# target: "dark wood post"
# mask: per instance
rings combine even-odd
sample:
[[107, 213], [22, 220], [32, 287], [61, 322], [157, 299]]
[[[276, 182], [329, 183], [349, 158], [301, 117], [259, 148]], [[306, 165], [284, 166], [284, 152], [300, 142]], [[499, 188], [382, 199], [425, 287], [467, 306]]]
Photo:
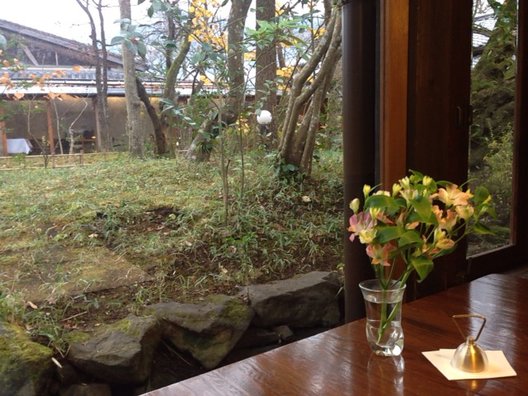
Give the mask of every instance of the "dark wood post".
[[[376, 118], [377, 26], [377, 1], [369, 0], [349, 0], [344, 2], [343, 11], [343, 136], [344, 172], [345, 225], [348, 225], [348, 219], [351, 214], [348, 203], [355, 197], [362, 197], [363, 184], [367, 183], [372, 185], [376, 184]], [[345, 318], [347, 322], [364, 316], [364, 307], [358, 284], [361, 280], [373, 277], [368, 258], [365, 253], [364, 247], [357, 242], [351, 243], [348, 239], [348, 233], [345, 232], [344, 243], [345, 283]]]

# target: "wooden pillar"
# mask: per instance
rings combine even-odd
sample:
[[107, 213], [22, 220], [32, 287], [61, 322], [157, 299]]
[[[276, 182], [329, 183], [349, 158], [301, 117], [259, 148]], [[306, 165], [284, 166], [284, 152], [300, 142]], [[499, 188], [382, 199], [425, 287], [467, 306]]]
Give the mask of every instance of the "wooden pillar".
[[8, 156], [7, 138], [6, 131], [5, 122], [3, 116], [4, 118], [4, 112], [3, 108], [0, 108], [0, 144], [1, 152], [0, 154], [3, 156]]
[[384, 188], [390, 190], [392, 184], [407, 174], [407, 99], [408, 65], [409, 0], [383, 0], [381, 4], [380, 17], [380, 109], [380, 143], [381, 181]]
[[525, 263], [528, 259], [528, 221], [528, 206], [526, 203], [528, 195], [528, 110], [528, 65], [528, 5], [526, 1], [519, 1], [518, 6], [518, 47], [517, 52], [518, 56], [517, 77], [515, 119], [514, 146], [512, 220], [511, 218], [512, 241], [516, 247], [518, 257]]
[[53, 119], [53, 112], [51, 100], [53, 99], [47, 99], [47, 122], [48, 138], [49, 150], [50, 154], [54, 155], [55, 153], [55, 133]]
[[[377, 1], [369, 0], [350, 0], [344, 2], [343, 9], [343, 130], [345, 225], [347, 228], [350, 215], [349, 203], [353, 198], [362, 196], [363, 185], [367, 183], [372, 185], [376, 184], [375, 176], [376, 172], [376, 65]], [[345, 232], [344, 243], [345, 283], [345, 320], [350, 321], [364, 316], [364, 306], [358, 284], [362, 280], [374, 277], [364, 247], [357, 242], [351, 243], [348, 239], [348, 232]]]
[[[468, 179], [468, 163], [470, 104], [470, 84], [472, 33], [472, 0], [409, 0], [409, 52], [407, 166], [441, 180], [448, 180], [460, 184]], [[408, 296], [418, 297], [440, 291], [458, 282], [464, 281], [466, 266], [466, 250], [460, 247], [451, 254], [435, 260], [435, 268], [425, 281], [419, 284], [408, 285], [407, 292]]]

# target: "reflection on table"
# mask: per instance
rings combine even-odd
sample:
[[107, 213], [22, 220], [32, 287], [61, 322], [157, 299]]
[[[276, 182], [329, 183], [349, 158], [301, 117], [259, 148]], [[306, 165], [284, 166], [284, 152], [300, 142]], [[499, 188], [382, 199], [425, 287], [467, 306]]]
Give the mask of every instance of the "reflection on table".
[[[525, 306], [528, 296], [528, 279], [494, 274], [425, 298], [403, 305], [403, 323], [405, 335], [405, 349], [399, 358], [386, 358], [373, 355], [370, 351], [365, 338], [364, 320], [359, 320], [308, 338], [212, 371], [208, 373], [150, 392], [148, 396], [179, 395], [252, 395], [318, 395], [423, 395], [440, 394], [453, 395], [478, 393], [484, 395], [525, 395], [528, 388], [528, 311]], [[451, 319], [451, 315], [470, 312], [479, 313], [489, 318], [478, 344], [485, 349], [502, 351], [518, 375], [513, 377], [472, 381], [449, 381], [422, 355], [423, 351], [436, 350], [442, 348], [456, 348], [463, 340]]]

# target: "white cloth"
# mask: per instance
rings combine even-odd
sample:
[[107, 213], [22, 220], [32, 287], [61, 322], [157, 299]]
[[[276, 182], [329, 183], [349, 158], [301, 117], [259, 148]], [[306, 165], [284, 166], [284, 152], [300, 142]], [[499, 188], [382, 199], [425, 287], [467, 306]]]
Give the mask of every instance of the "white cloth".
[[17, 138], [15, 139], [7, 139], [7, 150], [8, 154], [15, 154], [22, 153], [29, 154], [32, 148], [31, 143], [26, 139], [21, 138]]
[[484, 371], [477, 373], [466, 372], [455, 368], [450, 364], [451, 359], [456, 349], [440, 349], [435, 351], [421, 352], [448, 380], [481, 379], [507, 377], [516, 376], [517, 374], [511, 366], [502, 351], [485, 351], [488, 358], [488, 363], [487, 367]]

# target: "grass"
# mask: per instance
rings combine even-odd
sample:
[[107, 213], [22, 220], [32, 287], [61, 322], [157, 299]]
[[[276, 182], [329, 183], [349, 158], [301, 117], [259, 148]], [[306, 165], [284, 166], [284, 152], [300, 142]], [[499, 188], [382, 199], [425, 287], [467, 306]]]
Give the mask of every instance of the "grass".
[[[323, 153], [314, 167], [313, 177], [297, 185], [276, 180], [272, 159], [258, 153], [246, 155], [244, 187], [240, 186], [241, 168], [235, 163], [230, 169], [227, 219], [222, 193], [223, 189], [219, 166], [215, 162], [198, 164], [179, 158], [167, 159], [134, 160], [123, 156], [78, 167], [46, 169], [20, 169], [0, 172], [0, 317], [24, 323], [33, 333], [60, 350], [64, 350], [63, 333], [73, 328], [88, 327], [100, 322], [120, 318], [131, 312], [139, 313], [146, 304], [168, 300], [193, 300], [215, 292], [234, 293], [240, 285], [263, 282], [317, 269], [335, 270], [341, 261], [343, 223], [342, 214], [342, 167], [339, 153]], [[133, 282], [115, 283], [116, 273], [131, 271]], [[114, 283], [110, 288], [101, 279], [106, 276]]]

